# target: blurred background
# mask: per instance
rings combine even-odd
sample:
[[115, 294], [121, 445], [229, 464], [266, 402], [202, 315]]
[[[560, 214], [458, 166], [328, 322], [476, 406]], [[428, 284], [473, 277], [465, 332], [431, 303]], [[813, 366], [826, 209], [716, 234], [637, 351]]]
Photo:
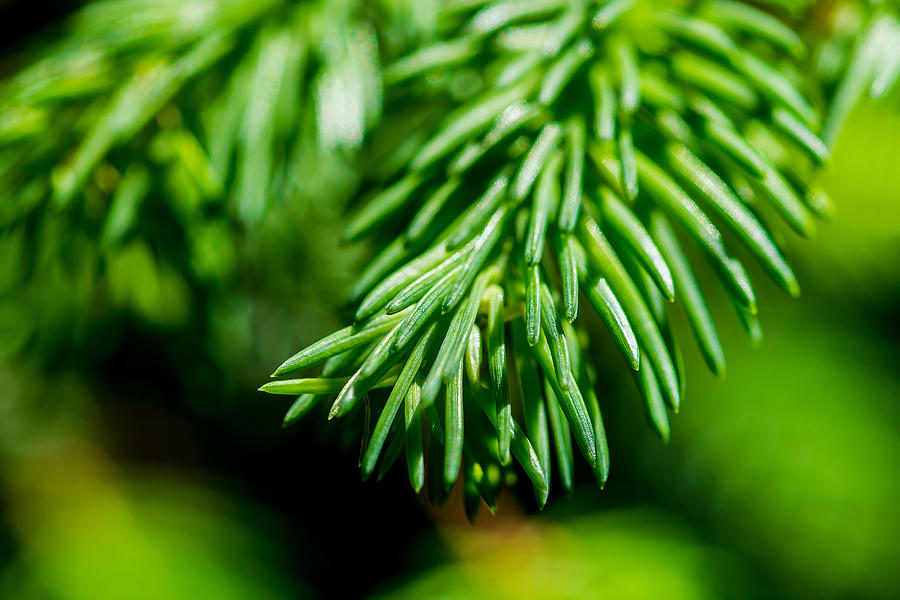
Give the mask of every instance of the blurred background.
[[[602, 492], [585, 470], [571, 499], [552, 492], [549, 507], [538, 514], [525, 483], [504, 494], [496, 516], [482, 510], [473, 527], [464, 520], [460, 497], [437, 509], [412, 493], [400, 469], [378, 482], [359, 482], [355, 442], [335, 443], [336, 431], [314, 417], [283, 430], [280, 423], [290, 400], [259, 394], [255, 388], [284, 357], [341, 324], [339, 306], [367, 254], [364, 248], [334, 248], [340, 232], [340, 207], [353, 188], [341, 159], [324, 165], [308, 202], [287, 203], [263, 217], [250, 233], [204, 217], [197, 237], [172, 244], [175, 259], [163, 260], [137, 237], [124, 240], [103, 261], [102, 274], [79, 267], [88, 232], [61, 235], [50, 259], [38, 256], [27, 270], [16, 230], [4, 230], [0, 240], [0, 599], [344, 598], [894, 598], [900, 594], [900, 208], [900, 100], [891, 98], [861, 104], [851, 114], [821, 183], [834, 199], [838, 214], [811, 242], [784, 235], [804, 292], [791, 301], [757, 274], [765, 342], [751, 348], [725, 298], [706, 285], [729, 361], [726, 381], [710, 376], [689, 335], [683, 335], [689, 390], [665, 446], [647, 428], [638, 395], [611, 342], [596, 345], [600, 398], [609, 437], [613, 473]], [[19, 21], [22, 5], [0, 1], [3, 42], [2, 74], [12, 72], [44, 38], [35, 36], [74, 9], [78, 2], [48, 2]]]

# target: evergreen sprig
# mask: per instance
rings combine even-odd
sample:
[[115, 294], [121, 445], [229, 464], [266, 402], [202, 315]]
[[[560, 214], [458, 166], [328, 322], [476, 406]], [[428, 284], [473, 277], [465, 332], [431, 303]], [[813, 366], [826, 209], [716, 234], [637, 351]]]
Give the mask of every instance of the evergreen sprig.
[[[350, 295], [356, 303], [354, 323], [287, 358], [261, 390], [299, 396], [284, 420], [288, 424], [311, 410], [327, 395], [336, 393], [329, 419], [378, 410], [373, 430], [364, 432], [363, 477], [385, 472], [406, 449], [410, 483], [420, 491], [429, 472], [431, 498], [440, 503], [460, 476], [470, 511], [483, 499], [491, 506], [513, 457], [532, 482], [539, 507], [546, 503], [551, 481], [551, 444], [562, 487], [571, 491], [575, 447], [603, 486], [610, 472], [606, 437], [595, 390], [587, 328], [579, 318], [585, 298], [608, 328], [642, 393], [649, 422], [662, 440], [669, 437], [668, 411], [677, 411], [684, 392], [683, 366], [668, 318], [675, 301], [683, 307], [706, 361], [715, 373], [725, 373], [723, 350], [688, 256], [696, 246], [715, 271], [753, 341], [761, 339], [755, 292], [743, 264], [732, 255], [725, 231], [745, 246], [779, 287], [796, 296], [799, 286], [764, 216], [769, 208], [802, 237], [815, 233], [815, 218], [828, 214], [827, 198], [807, 184], [818, 165], [828, 159], [812, 82], [803, 72], [804, 43], [781, 19], [748, 4], [723, 0], [671, 3], [629, 1], [469, 0], [444, 3], [440, 9], [438, 39], [385, 67], [388, 120], [393, 106], [416, 127], [386, 161], [374, 190], [348, 222], [345, 238], [391, 240], [366, 268]], [[322, 360], [326, 363], [319, 377], [295, 377]], [[387, 398], [372, 390], [389, 389]]]
[[[0, 292], [34, 298], [63, 273], [63, 290], [81, 293], [84, 271], [130, 269], [134, 241], [187, 278], [221, 280], [233, 238], [254, 228], [280, 204], [334, 194], [318, 189], [324, 164], [336, 159], [346, 190], [361, 172], [364, 192], [344, 232], [348, 241], [367, 239], [380, 249], [349, 292], [355, 307], [354, 323], [290, 357], [262, 390], [298, 396], [284, 420], [291, 423], [336, 393], [328, 414], [364, 422], [363, 476], [382, 475], [404, 453], [412, 486], [440, 503], [460, 476], [470, 515], [483, 498], [491, 507], [514, 459], [533, 483], [539, 506], [547, 503], [553, 466], [564, 491], [572, 489], [575, 453], [583, 455], [602, 486], [610, 472], [585, 313], [585, 300], [605, 325], [642, 393], [649, 422], [663, 440], [684, 393], [684, 371], [669, 319], [674, 306], [681, 305], [711, 370], [724, 374], [724, 353], [690, 258], [698, 250], [713, 268], [752, 340], [761, 340], [754, 287], [731, 247], [742, 245], [782, 289], [795, 296], [800, 288], [781, 248], [775, 218], [805, 237], [830, 210], [829, 198], [811, 184], [848, 112], [863, 94], [884, 95], [900, 77], [900, 29], [893, 4], [849, 0], [828, 6], [829, 16], [804, 32], [795, 19], [809, 7], [805, 0], [770, 0], [759, 5], [729, 0], [566, 0], [333, 1], [290, 2], [104, 0], [85, 7], [52, 52], [0, 85], [0, 255], [14, 258], [0, 275]], [[296, 378], [323, 361], [320, 376]]]

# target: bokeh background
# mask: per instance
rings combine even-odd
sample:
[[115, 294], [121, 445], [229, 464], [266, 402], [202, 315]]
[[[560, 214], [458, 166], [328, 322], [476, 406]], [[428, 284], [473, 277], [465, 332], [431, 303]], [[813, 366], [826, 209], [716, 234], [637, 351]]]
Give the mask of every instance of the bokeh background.
[[[837, 215], [812, 242], [785, 235], [804, 293], [793, 301], [766, 283], [760, 285], [764, 345], [751, 348], [725, 299], [708, 287], [729, 363], [725, 381], [710, 376], [689, 336], [684, 336], [689, 390], [665, 446], [646, 427], [639, 398], [611, 343], [596, 345], [600, 398], [610, 442], [612, 473], [605, 490], [598, 490], [588, 472], [580, 473], [574, 497], [553, 493], [548, 508], [538, 514], [526, 485], [504, 494], [496, 516], [483, 510], [473, 526], [466, 523], [459, 497], [439, 510], [411, 492], [401, 472], [362, 484], [356, 466], [358, 448], [314, 417], [282, 430], [285, 400], [257, 393], [256, 387], [282, 358], [341, 324], [338, 305], [367, 254], [364, 248], [337, 248], [344, 185], [325, 185], [308, 199], [267, 216], [251, 234], [206, 230], [190, 257], [190, 275], [159, 261], [138, 241], [125, 245], [107, 264], [103, 279], [74, 265], [57, 277], [52, 269], [12, 296], [7, 292], [20, 270], [15, 240], [0, 240], [0, 599], [346, 598], [892, 598], [900, 595], [900, 173], [900, 98], [863, 102], [851, 115], [821, 182], [836, 203]], [[49, 3], [20, 22], [21, 4], [0, 1], [4, 73], [35, 44], [35, 35], [75, 8], [76, 2]], [[339, 181], [345, 174], [336, 166], [321, 177]]]

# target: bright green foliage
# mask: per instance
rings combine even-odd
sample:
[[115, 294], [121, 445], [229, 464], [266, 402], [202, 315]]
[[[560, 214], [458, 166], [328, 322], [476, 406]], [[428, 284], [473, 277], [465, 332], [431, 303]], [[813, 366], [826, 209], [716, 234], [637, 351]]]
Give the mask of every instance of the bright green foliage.
[[[386, 113], [418, 122], [416, 144], [397, 143], [392, 173], [373, 179], [373, 190], [350, 219], [345, 237], [390, 240], [351, 294], [358, 307], [355, 324], [288, 359], [274, 374], [286, 378], [330, 356], [351, 356], [335, 374], [349, 379], [332, 407], [330, 418], [350, 414], [341, 398], [366, 395], [377, 380], [364, 374], [373, 359], [384, 369], [410, 362], [427, 334], [429, 349], [416, 361], [419, 381], [415, 419], [389, 429], [400, 405], [393, 393], [382, 410], [376, 435], [409, 440], [409, 423], [421, 423], [444, 462], [432, 498], [439, 502], [457, 480], [461, 441], [467, 506], [476, 507], [479, 494], [492, 506], [482, 474], [507, 468], [513, 457], [532, 481], [539, 506], [545, 503], [554, 464], [563, 489], [571, 490], [574, 453], [589, 462], [602, 486], [610, 470], [605, 435], [595, 391], [588, 332], [580, 316], [591, 305], [608, 327], [645, 398], [649, 423], [664, 440], [669, 436], [669, 411], [677, 411], [685, 389], [680, 354], [668, 322], [671, 311], [682, 305], [712, 371], [725, 373], [723, 350], [689, 259], [698, 250], [713, 268], [754, 341], [760, 339], [756, 295], [744, 265], [731, 253], [735, 243], [745, 246], [777, 285], [793, 296], [800, 288], [768, 221], [776, 216], [802, 237], [814, 235], [819, 202], [806, 183], [828, 154], [813, 80], [804, 75], [804, 44], [782, 15], [728, 0], [674, 3], [631, 1], [476, 0], [443, 3], [439, 9], [437, 39], [386, 67]], [[363, 468], [370, 472], [384, 438], [372, 436]], [[409, 456], [411, 481], [421, 462], [418, 432]], [[372, 393], [368, 405], [382, 407], [379, 393]], [[446, 106], [439, 112], [409, 107]], [[548, 460], [550, 439], [558, 460]]]
[[[380, 115], [381, 85], [378, 49], [373, 28], [361, 19], [355, 3], [221, 0], [110, 0], [87, 5], [66, 24], [65, 35], [35, 62], [0, 84], [0, 253], [22, 268], [0, 275], [0, 314], [7, 305], [28, 307], [33, 317], [0, 324], [0, 345], [5, 355], [52, 329], [56, 317], [71, 324], [92, 311], [107, 291], [115, 309], [131, 308], [151, 322], [167, 326], [184, 323], [195, 289], [227, 283], [238, 266], [240, 241], [259, 227], [265, 215], [318, 195], [342, 196], [353, 186], [344, 155], [360, 146], [367, 126]], [[46, 298], [61, 296], [74, 299], [74, 317], [50, 315], [60, 307]]]
[[818, 49], [816, 57], [816, 65], [820, 79], [830, 86], [829, 92], [833, 97], [828, 111], [823, 134], [827, 144], [834, 144], [851, 110], [865, 94], [875, 98], [884, 96], [895, 87], [900, 79], [900, 23], [896, 3], [872, 3], [874, 9], [865, 2], [847, 2], [834, 9], [829, 24], [831, 30]]

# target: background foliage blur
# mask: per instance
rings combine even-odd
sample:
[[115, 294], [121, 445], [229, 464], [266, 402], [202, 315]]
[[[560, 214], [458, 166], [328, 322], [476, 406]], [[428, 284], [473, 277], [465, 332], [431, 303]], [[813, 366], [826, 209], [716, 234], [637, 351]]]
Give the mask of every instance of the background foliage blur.
[[[536, 515], [527, 490], [503, 497], [496, 518], [483, 511], [475, 529], [464, 523], [460, 499], [437, 511], [415, 496], [395, 473], [381, 484], [359, 482], [354, 463], [359, 449], [346, 442], [340, 452], [319, 422], [307, 421], [282, 431], [283, 402], [253, 392], [260, 376], [298, 345], [326, 333], [340, 322], [333, 298], [343, 296], [364, 254], [357, 248], [335, 248], [343, 199], [350, 191], [344, 154], [335, 154], [316, 170], [308, 202], [286, 202], [250, 229], [210, 208], [190, 213], [196, 238], [180, 240], [171, 256], [161, 256], [140, 237], [125, 238], [95, 271], [90, 228], [74, 232], [48, 218], [31, 260], [48, 266], [22, 274], [21, 240], [5, 234], [0, 245], [0, 598], [293, 598], [298, 597], [569, 598], [891, 598], [900, 590], [900, 517], [895, 500], [900, 494], [900, 260], [900, 171], [900, 98], [862, 104], [851, 114], [822, 183], [833, 197], [839, 214], [811, 243], [786, 237], [805, 294], [794, 302], [763, 285], [764, 346], [750, 349], [724, 298], [710, 294], [731, 366], [726, 382], [708, 375], [695, 348], [687, 350], [689, 391], [668, 445], [661, 445], [644, 424], [640, 401], [610, 343], [597, 349], [601, 396], [613, 459], [611, 481], [601, 493], [585, 471], [573, 499], [556, 498], [545, 512]], [[23, 30], [10, 43], [3, 70], [12, 70], [36, 43]], [[24, 287], [3, 286], [24, 278]]]

